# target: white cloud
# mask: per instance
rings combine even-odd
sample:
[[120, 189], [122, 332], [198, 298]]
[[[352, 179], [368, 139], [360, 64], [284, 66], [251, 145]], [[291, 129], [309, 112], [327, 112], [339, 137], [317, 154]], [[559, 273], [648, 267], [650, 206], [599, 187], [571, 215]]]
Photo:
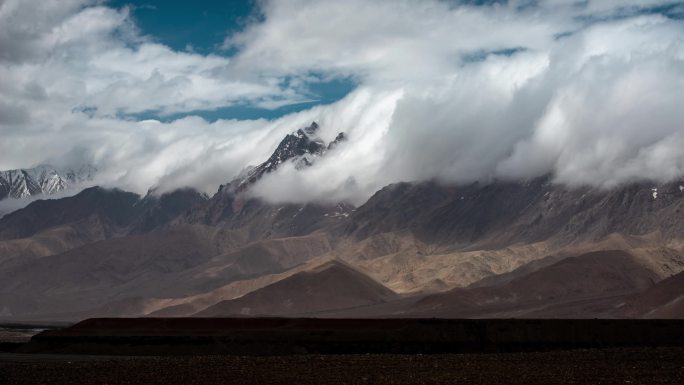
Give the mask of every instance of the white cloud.
[[[349, 200], [359, 204], [385, 183], [436, 178], [454, 182], [529, 177], [553, 172], [559, 182], [608, 186], [635, 179], [666, 180], [684, 175], [684, 109], [680, 108], [684, 85], [684, 22], [653, 13], [653, 8], [668, 1], [510, 1], [481, 7], [443, 1], [315, 1], [299, 0], [262, 2], [262, 19], [226, 40], [226, 47], [238, 47], [235, 57], [174, 51], [141, 35], [127, 13], [88, 1], [42, 2], [7, 0], [0, 5], [0, 152], [0, 168], [26, 167], [48, 159], [68, 159], [75, 150], [102, 170], [99, 182], [141, 192], [156, 184], [163, 190], [189, 185], [211, 192], [246, 166], [265, 160], [284, 135], [315, 120], [321, 123], [323, 137], [330, 141], [340, 130], [348, 133], [349, 141], [302, 173], [284, 167], [255, 186], [255, 193], [273, 201]], [[306, 84], [313, 78], [353, 77], [359, 87], [343, 100], [269, 121], [205, 120], [191, 116], [165, 124], [120, 117], [154, 109], [161, 115], [219, 108], [241, 103], [271, 107], [310, 99]], [[639, 11], [650, 7], [649, 15]]]
[[254, 104], [280, 102], [298, 102], [306, 99], [293, 90], [283, 89], [275, 79], [262, 77], [253, 73], [246, 76], [233, 69], [229, 58], [213, 55], [204, 56], [185, 52], [177, 52], [164, 45], [153, 43], [139, 33], [129, 16], [127, 8], [117, 10], [103, 6], [87, 6], [94, 2], [85, 1], [75, 2], [48, 1], [44, 2], [7, 0], [0, 10], [0, 41], [2, 45], [2, 99], [22, 100], [25, 87], [33, 86], [45, 95], [45, 100], [30, 106], [54, 115], [68, 113], [73, 109], [86, 109], [97, 117], [155, 111], [164, 114], [201, 110], [209, 110], [245, 102]]
[[226, 40], [226, 46], [236, 46], [242, 48], [235, 65], [246, 68], [256, 65], [262, 70], [277, 74], [304, 73], [308, 71], [339, 72], [361, 77], [367, 82], [377, 82], [403, 84], [419, 81], [434, 82], [438, 77], [454, 72], [460, 63], [462, 54], [470, 52], [491, 51], [515, 47], [542, 48], [549, 44], [555, 34], [564, 31], [574, 24], [552, 14], [542, 15], [529, 14], [523, 17], [510, 10], [514, 7], [451, 7], [447, 2], [431, 1], [325, 1], [294, 0], [265, 2], [263, 9], [265, 22], [253, 25]]

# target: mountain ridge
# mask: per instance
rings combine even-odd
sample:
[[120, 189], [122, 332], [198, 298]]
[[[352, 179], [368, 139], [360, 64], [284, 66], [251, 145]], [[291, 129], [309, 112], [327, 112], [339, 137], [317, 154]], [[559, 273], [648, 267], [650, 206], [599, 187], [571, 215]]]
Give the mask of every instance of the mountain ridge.
[[[250, 195], [250, 187], [288, 161], [299, 168], [312, 166], [319, 157], [334, 156], [334, 149], [346, 140], [343, 132], [328, 144], [318, 138], [316, 122], [286, 135], [268, 159], [220, 187], [212, 197], [187, 188], [159, 194], [151, 189], [146, 196], [94, 187], [68, 198], [37, 201], [0, 219], [0, 309], [14, 317], [61, 317], [96, 316], [101, 312], [139, 316], [154, 314], [191, 315], [227, 300], [228, 314], [239, 314], [242, 307], [280, 314], [387, 316], [403, 315], [438, 316], [560, 316], [643, 317], [648, 306], [677, 314], [678, 308], [664, 307], [646, 293], [630, 313], [611, 307], [684, 270], [684, 182], [675, 180], [667, 183], [637, 182], [608, 189], [556, 184], [551, 176], [516, 181], [506, 180], [456, 185], [437, 181], [403, 182], [385, 186], [357, 208], [346, 204], [296, 203], [273, 204]], [[386, 301], [377, 301], [377, 290], [361, 291], [352, 299], [343, 296], [344, 284], [332, 292], [310, 267], [329, 260], [338, 261], [332, 277], [357, 288], [373, 281], [398, 296]], [[586, 289], [606, 288], [604, 297], [596, 290], [585, 296], [577, 285], [583, 274], [592, 277]], [[503, 308], [493, 308], [492, 302], [517, 290], [518, 295]], [[310, 309], [301, 293], [325, 292]], [[292, 298], [281, 297], [271, 286], [287, 288]], [[298, 307], [288, 309], [285, 303], [296, 296]], [[544, 294], [545, 290], [565, 298], [561, 302]], [[462, 306], [460, 310], [450, 310], [449, 303]], [[540, 288], [524, 283], [531, 280]]]
[[0, 171], [0, 200], [8, 198], [18, 199], [22, 199], [40, 195], [47, 196], [67, 190], [79, 184], [86, 182], [92, 181], [97, 169], [91, 165], [85, 165], [77, 169], [69, 169], [61, 170], [51, 165], [43, 164], [32, 168]]

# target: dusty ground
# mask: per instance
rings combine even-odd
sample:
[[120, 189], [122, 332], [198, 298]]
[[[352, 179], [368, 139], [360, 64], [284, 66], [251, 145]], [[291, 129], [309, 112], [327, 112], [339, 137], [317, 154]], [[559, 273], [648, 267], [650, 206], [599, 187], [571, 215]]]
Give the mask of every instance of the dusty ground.
[[684, 348], [639, 348], [633, 349], [582, 350], [536, 353], [420, 355], [304, 355], [261, 357], [225, 356], [165, 357], [139, 357], [49, 356], [0, 354], [0, 383], [15, 384], [213, 384], [360, 384], [368, 383], [389, 384], [659, 384], [684, 384]]

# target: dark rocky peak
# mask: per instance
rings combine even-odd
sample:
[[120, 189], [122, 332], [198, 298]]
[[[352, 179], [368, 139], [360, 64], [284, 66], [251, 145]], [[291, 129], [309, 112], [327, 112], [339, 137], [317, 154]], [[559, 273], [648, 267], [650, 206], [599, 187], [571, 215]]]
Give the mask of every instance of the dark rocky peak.
[[166, 208], [176, 207], [205, 201], [209, 199], [208, 195], [191, 188], [180, 188], [162, 193], [158, 192], [156, 187], [148, 189], [148, 193], [136, 204], [147, 207], [156, 206], [160, 206]]
[[309, 126], [298, 130], [293, 134], [288, 134], [281, 142], [275, 151], [269, 159], [269, 161], [276, 162], [280, 161], [280, 163], [290, 159], [308, 154], [317, 155], [321, 155], [325, 149], [325, 144], [321, 138], [317, 136], [319, 126], [315, 121]]
[[[314, 122], [308, 126], [297, 130], [285, 136], [270, 157], [260, 165], [246, 167], [232, 182], [220, 186], [217, 193], [209, 200], [190, 210], [178, 222], [219, 224], [236, 229], [243, 226], [252, 226], [250, 220], [260, 224], [266, 220], [284, 224], [264, 232], [270, 233], [305, 234], [323, 222], [337, 222], [347, 218], [354, 209], [351, 205], [340, 204], [334, 207], [323, 205], [284, 205], [279, 208], [243, 193], [266, 174], [276, 170], [283, 163], [290, 162], [298, 170], [310, 166], [320, 157], [325, 156], [327, 149], [347, 139], [343, 132], [338, 134], [336, 139], [328, 146], [318, 135], [319, 125]], [[293, 210], [286, 210], [281, 208], [287, 207]], [[260, 225], [254, 227], [261, 229]]]
[[28, 237], [36, 233], [53, 227], [78, 221], [89, 217], [96, 216], [116, 227], [124, 228], [137, 218], [139, 208], [135, 206], [140, 197], [136, 194], [115, 189], [105, 189], [98, 187], [86, 188], [75, 196], [58, 199], [40, 200], [35, 201], [23, 208], [6, 215], [0, 219], [0, 239], [11, 239]]
[[340, 143], [344, 142], [348, 139], [347, 138], [344, 132], [340, 132], [333, 141], [329, 143], [327, 149], [329, 150], [333, 149], [339, 145]]
[[327, 150], [331, 150], [348, 139], [342, 131], [337, 135], [335, 139], [326, 146], [325, 142], [317, 135], [320, 127], [316, 122], [312, 122], [309, 126], [299, 129], [292, 133], [286, 135], [269, 158], [264, 162], [257, 166], [247, 166], [229, 185], [219, 187], [219, 193], [228, 194], [240, 193], [259, 180], [265, 174], [274, 171], [283, 163], [290, 162], [294, 164], [295, 169], [299, 170], [313, 165], [318, 157], [323, 156]]
[[234, 186], [233, 192], [241, 192], [260, 179], [264, 174], [269, 173], [275, 170], [282, 164], [289, 161], [294, 162], [297, 169], [309, 166], [314, 163], [314, 158], [323, 154], [326, 148], [324, 141], [316, 135], [320, 125], [313, 121], [312, 124], [293, 133], [287, 135], [279, 144], [271, 156], [264, 162], [258, 166], [254, 167], [248, 167], [237, 179], [230, 183]]
[[299, 130], [297, 131], [302, 131], [307, 135], [311, 136], [315, 135], [318, 130], [321, 127], [314, 121], [309, 126]]
[[137, 221], [130, 232], [137, 233], [147, 232], [163, 226], [170, 222], [174, 219], [192, 208], [205, 202], [210, 198], [207, 195], [191, 188], [182, 188], [160, 194], [156, 193], [156, 188], [152, 188], [144, 198], [137, 202], [141, 212]]

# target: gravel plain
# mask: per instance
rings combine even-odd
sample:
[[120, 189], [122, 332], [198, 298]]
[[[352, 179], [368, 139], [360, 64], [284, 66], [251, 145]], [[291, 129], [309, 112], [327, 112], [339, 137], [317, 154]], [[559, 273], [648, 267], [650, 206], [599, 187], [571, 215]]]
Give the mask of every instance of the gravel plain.
[[250, 356], [122, 357], [0, 354], [0, 383], [5, 384], [684, 384], [684, 348], [622, 348], [516, 353], [488, 354], [399, 355], [382, 354], [372, 355], [298, 355], [254, 357]]

